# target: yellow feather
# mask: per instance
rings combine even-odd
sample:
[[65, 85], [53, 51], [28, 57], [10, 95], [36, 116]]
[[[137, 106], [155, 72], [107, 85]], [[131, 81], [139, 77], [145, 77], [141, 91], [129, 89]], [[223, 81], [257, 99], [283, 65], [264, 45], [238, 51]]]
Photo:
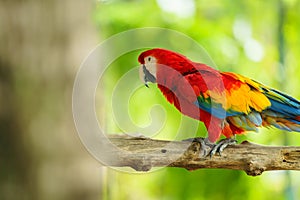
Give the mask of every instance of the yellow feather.
[[267, 97], [262, 93], [258, 91], [250, 91], [250, 106], [257, 111], [260, 112], [270, 106], [271, 106], [271, 103]]
[[246, 84], [241, 85], [238, 89], [234, 87], [232, 89], [227, 96], [227, 100], [229, 104], [230, 104], [232, 109], [249, 114], [247, 113], [251, 112], [251, 108], [259, 112], [260, 112], [270, 106], [271, 106], [271, 104], [268, 98], [263, 94], [262, 85], [259, 83], [241, 75], [232, 73], [228, 73], [226, 72], [225, 74], [230, 76]]
[[248, 114], [253, 110], [260, 112], [264, 110], [271, 105], [269, 99], [263, 94], [262, 85], [252, 80], [241, 75], [226, 72], [225, 74], [230, 76], [242, 82], [242, 84], [238, 85], [232, 85], [231, 90], [227, 90], [223, 92], [216, 90], [207, 91], [207, 92], [203, 94], [204, 98], [210, 97], [213, 102], [221, 104], [225, 110], [233, 110], [238, 112], [242, 112]]

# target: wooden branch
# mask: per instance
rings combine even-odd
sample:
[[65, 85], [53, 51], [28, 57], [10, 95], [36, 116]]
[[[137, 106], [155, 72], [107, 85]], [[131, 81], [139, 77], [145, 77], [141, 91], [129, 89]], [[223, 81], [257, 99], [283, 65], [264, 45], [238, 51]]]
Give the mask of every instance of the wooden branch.
[[161, 167], [163, 166], [184, 168], [188, 170], [194, 170], [202, 168], [216, 168], [240, 170], [245, 171], [248, 175], [255, 176], [262, 174], [263, 171], [278, 170], [300, 170], [300, 147], [272, 146], [264, 146], [251, 143], [246, 141], [241, 144], [228, 146], [222, 153], [222, 156], [218, 155], [214, 155], [212, 158], [208, 157], [204, 158], [199, 157], [200, 149], [200, 144], [196, 142], [155, 140], [141, 137], [132, 137], [124, 135], [110, 135], [109, 138], [110, 142], [118, 148], [111, 149], [114, 152], [108, 152], [115, 158], [106, 161], [106, 165], [122, 167], [128, 166], [138, 171], [147, 171], [154, 167]]

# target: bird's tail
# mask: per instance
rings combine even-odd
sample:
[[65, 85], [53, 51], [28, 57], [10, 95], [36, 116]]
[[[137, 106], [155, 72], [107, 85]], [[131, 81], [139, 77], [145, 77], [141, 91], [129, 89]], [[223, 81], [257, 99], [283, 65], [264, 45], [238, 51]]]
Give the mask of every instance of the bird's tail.
[[276, 90], [272, 89], [264, 89], [264, 93], [270, 101], [271, 102], [271, 106], [267, 109], [262, 112], [263, 124], [265, 126], [273, 126], [280, 129], [289, 131], [293, 131], [300, 132], [300, 102], [294, 98]]

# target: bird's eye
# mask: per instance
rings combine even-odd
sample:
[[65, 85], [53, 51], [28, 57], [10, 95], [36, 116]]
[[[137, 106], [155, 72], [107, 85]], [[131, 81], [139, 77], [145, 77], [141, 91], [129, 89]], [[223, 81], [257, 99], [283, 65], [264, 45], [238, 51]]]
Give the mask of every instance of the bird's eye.
[[151, 57], [148, 57], [148, 61], [150, 62], [151, 61]]

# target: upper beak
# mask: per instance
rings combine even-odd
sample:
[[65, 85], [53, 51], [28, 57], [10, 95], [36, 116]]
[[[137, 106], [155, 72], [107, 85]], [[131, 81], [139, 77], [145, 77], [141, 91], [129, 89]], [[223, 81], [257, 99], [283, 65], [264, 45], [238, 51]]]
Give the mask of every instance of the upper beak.
[[147, 83], [150, 82], [154, 83], [156, 82], [156, 78], [148, 71], [145, 65], [143, 65], [144, 82], [146, 87], [149, 87]]

